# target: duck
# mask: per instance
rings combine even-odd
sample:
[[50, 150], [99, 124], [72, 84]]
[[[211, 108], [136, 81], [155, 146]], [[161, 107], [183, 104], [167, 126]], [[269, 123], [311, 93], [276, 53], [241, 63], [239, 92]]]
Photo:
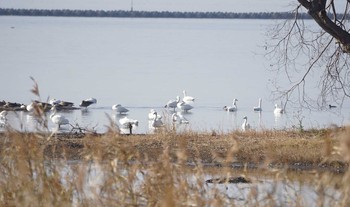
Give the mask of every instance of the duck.
[[173, 108], [174, 112], [177, 107], [178, 102], [179, 104], [180, 98], [178, 95], [175, 100], [169, 100], [165, 106], [163, 107], [168, 108]]
[[129, 110], [126, 108], [122, 106], [120, 105], [122, 104], [116, 104], [112, 106], [112, 109], [116, 111], [117, 113], [122, 114], [126, 114]]
[[329, 109], [336, 108], [337, 106], [329, 104]]
[[229, 112], [233, 112], [237, 111], [237, 102], [238, 100], [237, 99], [233, 99], [233, 105], [231, 106], [224, 106], [223, 108], [224, 110]]
[[247, 120], [248, 119], [246, 115], [243, 119], [244, 120], [242, 126], [242, 131], [245, 131], [250, 129], [251, 127]]
[[53, 106], [51, 110], [54, 112], [50, 115], [50, 117], [51, 121], [58, 126], [58, 129], [60, 129], [61, 125], [67, 125], [69, 124], [69, 120], [62, 115], [56, 114], [57, 113], [56, 106]]
[[262, 100], [263, 99], [259, 98], [258, 106], [253, 108], [254, 112], [255, 111], [261, 112], [262, 110], [262, 105], [261, 107], [262, 101]]
[[172, 119], [173, 123], [186, 124], [190, 123], [189, 122], [181, 113], [173, 113], [172, 115]]
[[183, 89], [183, 97], [184, 95], [183, 100], [185, 103], [191, 103], [195, 101], [195, 98], [191, 97], [193, 96], [188, 96], [185, 89], [184, 91]]
[[283, 114], [284, 112], [284, 111], [280, 106], [279, 108], [278, 104], [275, 104], [274, 114]]
[[180, 101], [177, 105], [177, 109], [178, 108], [183, 111], [186, 112], [187, 112], [192, 109], [194, 109], [192, 108], [194, 107], [189, 104], [183, 101], [181, 103]]
[[119, 123], [120, 123], [122, 128], [125, 128], [130, 130], [130, 134], [132, 134], [132, 130], [134, 126], [138, 126], [139, 123], [138, 120], [127, 118], [129, 117], [125, 117], [121, 119], [120, 118]]

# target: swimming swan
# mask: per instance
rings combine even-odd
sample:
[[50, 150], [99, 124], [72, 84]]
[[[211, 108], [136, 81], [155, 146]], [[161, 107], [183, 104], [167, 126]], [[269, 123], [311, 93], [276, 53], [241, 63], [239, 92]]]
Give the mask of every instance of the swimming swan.
[[261, 107], [262, 101], [261, 97], [260, 99], [259, 97], [259, 102], [258, 106], [253, 108], [254, 111], [260, 111], [258, 112], [262, 111], [262, 105]]
[[284, 113], [284, 110], [277, 105], [279, 104], [275, 104], [274, 114], [280, 114]]
[[187, 90], [183, 90], [183, 96], [184, 94], [183, 100], [184, 102], [189, 103], [193, 102], [196, 100], [191, 96], [187, 96], [186, 91]]
[[233, 101], [233, 105], [231, 106], [225, 106], [222, 108], [226, 111], [233, 112], [237, 111], [237, 103], [235, 103], [239, 100], [235, 99]]
[[126, 114], [129, 110], [119, 104], [116, 104], [112, 106], [112, 109], [116, 111], [117, 113], [122, 114]]

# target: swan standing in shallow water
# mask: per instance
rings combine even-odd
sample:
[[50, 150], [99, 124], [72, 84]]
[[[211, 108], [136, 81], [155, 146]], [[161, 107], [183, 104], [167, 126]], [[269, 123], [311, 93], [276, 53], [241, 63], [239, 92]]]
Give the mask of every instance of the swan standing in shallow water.
[[233, 101], [233, 105], [231, 106], [225, 106], [222, 108], [226, 111], [233, 112], [237, 111], [237, 103], [235, 103], [239, 100], [235, 99]]
[[187, 124], [190, 122], [180, 113], [173, 113], [172, 115], [172, 119], [173, 123], [177, 123], [178, 122], [180, 124]]
[[250, 129], [251, 127], [247, 120], [247, 116], [246, 116], [242, 119], [244, 120], [242, 126], [242, 131], [245, 131]]
[[196, 100], [191, 96], [187, 96], [186, 91], [187, 90], [183, 90], [183, 96], [184, 94], [183, 100], [184, 102], [189, 103], [193, 102]]
[[57, 113], [56, 106], [53, 106], [51, 110], [53, 111], [53, 112], [50, 116], [51, 121], [58, 126], [58, 130], [61, 126], [62, 125], [67, 125], [69, 124], [69, 120], [64, 117], [64, 116], [57, 114], [55, 113]]
[[7, 119], [6, 117], [8, 113], [5, 109], [4, 111], [0, 112], [0, 127], [4, 127], [6, 125]]
[[161, 119], [156, 118], [158, 117], [157, 112], [154, 112], [153, 115], [153, 119], [150, 123], [150, 127], [154, 128], [152, 129], [158, 129], [156, 128], [162, 127], [164, 126], [163, 121], [162, 123]]
[[262, 101], [261, 97], [260, 99], [259, 97], [259, 102], [258, 106], [253, 108], [254, 112], [255, 111], [261, 112], [262, 110], [262, 105], [261, 107]]
[[87, 98], [89, 99], [82, 100], [82, 101], [79, 106], [81, 107], [85, 107], [83, 108], [87, 109], [87, 107], [93, 104], [96, 104], [97, 103], [97, 99], [93, 98]]
[[148, 115], [148, 119], [151, 120], [154, 118], [154, 113], [156, 112], [157, 114], [157, 119], [162, 119], [162, 117], [163, 116], [159, 115], [158, 114], [155, 110], [156, 109], [151, 109]]
[[112, 106], [112, 109], [116, 111], [117, 113], [122, 114], [126, 114], [129, 110], [119, 104], [116, 104]]
[[279, 104], [275, 104], [274, 114], [278, 115], [279, 114], [283, 114], [284, 112], [284, 110], [277, 105]]
[[169, 100], [165, 106], [165, 108], [173, 108], [174, 112], [176, 108], [178, 103], [179, 103], [180, 99], [179, 95], [178, 97], [177, 95], [176, 100]]
[[192, 109], [194, 109], [192, 108], [194, 107], [189, 104], [183, 101], [177, 104], [177, 106], [178, 108], [185, 112], [187, 112]]

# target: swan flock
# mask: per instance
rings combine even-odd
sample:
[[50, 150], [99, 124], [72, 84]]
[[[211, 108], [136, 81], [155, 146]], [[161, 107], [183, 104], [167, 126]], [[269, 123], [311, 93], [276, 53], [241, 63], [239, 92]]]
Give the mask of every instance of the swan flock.
[[[4, 104], [4, 106], [9, 105], [17, 106], [33, 114], [39, 107], [51, 110], [50, 119], [52, 123], [56, 125], [58, 129], [65, 125], [70, 125], [70, 121], [64, 116], [57, 113], [61, 110], [75, 109], [72, 102], [55, 99], [51, 99], [48, 103], [36, 101], [34, 101], [27, 105], [21, 104]], [[183, 97], [178, 96], [174, 99], [171, 99], [163, 106], [170, 111], [169, 117], [171, 122], [175, 124], [187, 124], [191, 122], [185, 115], [190, 114], [194, 108], [195, 98], [187, 94], [186, 90], [182, 90]], [[139, 125], [139, 121], [128, 117], [130, 110], [120, 104], [114, 104], [111, 108], [117, 116], [121, 116], [118, 121], [121, 128], [125, 128], [130, 129], [130, 135], [132, 132], [131, 128], [135, 128]], [[155, 109], [151, 109], [148, 114], [149, 126], [151, 128], [157, 129], [164, 126], [163, 118]], [[97, 104], [97, 98], [89, 98], [81, 101], [79, 105], [81, 109], [87, 110], [90, 105]], [[223, 109], [228, 112], [236, 112], [239, 110], [238, 105], [238, 99], [234, 98], [232, 102], [232, 105], [224, 106]], [[243, 132], [251, 129], [251, 125], [248, 122], [248, 117], [244, 116], [241, 128]], [[6, 121], [7, 110], [0, 111], [0, 126], [5, 126]], [[258, 98], [258, 105], [253, 107], [253, 111], [258, 112], [262, 112], [262, 99]], [[286, 111], [277, 105], [276, 103], [273, 111], [275, 115], [282, 114]]]

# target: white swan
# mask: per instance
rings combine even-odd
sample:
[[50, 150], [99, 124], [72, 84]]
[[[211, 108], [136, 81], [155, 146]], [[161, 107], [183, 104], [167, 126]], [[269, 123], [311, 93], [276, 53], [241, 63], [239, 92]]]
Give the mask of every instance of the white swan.
[[279, 108], [278, 104], [275, 104], [274, 114], [280, 114], [284, 113], [284, 111], [280, 106]]
[[177, 122], [181, 124], [187, 124], [190, 122], [180, 113], [173, 113], [172, 115], [172, 119], [173, 123], [177, 123]]
[[187, 96], [186, 91], [187, 90], [183, 90], [183, 96], [184, 94], [183, 100], [184, 102], [189, 103], [193, 102], [196, 100], [191, 96]]
[[120, 114], [126, 114], [129, 110], [119, 104], [116, 104], [112, 106], [112, 109], [119, 113]]
[[233, 105], [231, 106], [225, 106], [222, 108], [226, 111], [233, 112], [237, 111], [238, 107], [237, 109], [237, 102], [238, 100], [237, 99], [233, 99]]
[[262, 103], [262, 99], [260, 98], [259, 97], [259, 102], [258, 106], [253, 108], [254, 111], [260, 111], [258, 112], [262, 111], [262, 105], [261, 107]]
[[242, 126], [242, 131], [245, 131], [250, 129], [251, 127], [247, 120], [247, 116], [246, 116], [242, 119], [244, 119]]
[[178, 97], [177, 95], [176, 100], [169, 100], [165, 106], [165, 108], [173, 108], [174, 110], [174, 112], [176, 108], [178, 103], [179, 103], [180, 99], [179, 95]]
[[51, 110], [54, 112], [50, 115], [50, 118], [53, 123], [58, 125], [58, 129], [62, 126], [60, 125], [65, 125], [69, 124], [69, 120], [64, 117], [64, 116], [57, 114], [55, 113], [57, 113], [56, 106], [53, 106]]
[[194, 107], [189, 104], [183, 101], [181, 103], [180, 101], [177, 105], [178, 108], [185, 112], [187, 112], [192, 109], [194, 109], [192, 108]]
[[8, 113], [5, 109], [4, 111], [0, 112], [0, 127], [4, 127], [6, 125], [7, 119], [6, 117]]
[[156, 128], [163, 127], [164, 125], [162, 121], [160, 120], [162, 119], [158, 119], [157, 116], [158, 116], [156, 111], [155, 113], [154, 111], [153, 116], [153, 120], [151, 122], [150, 126], [156, 129]]
[[[156, 112], [155, 109], [151, 109], [148, 115], [148, 119], [151, 120], [154, 118], [154, 112]], [[162, 119], [162, 116], [157, 113], [157, 119]]]
[[97, 102], [97, 99], [93, 98], [87, 98], [89, 99], [82, 100], [82, 101], [79, 106], [82, 107], [86, 108], [91, 105], [94, 104], [98, 103]]

